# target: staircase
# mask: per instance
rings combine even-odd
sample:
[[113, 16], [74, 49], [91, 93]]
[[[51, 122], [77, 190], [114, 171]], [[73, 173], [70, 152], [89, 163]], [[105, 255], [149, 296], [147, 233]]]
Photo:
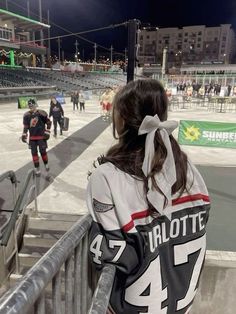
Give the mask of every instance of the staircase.
[[[25, 273], [45, 254], [73, 224], [82, 217], [78, 215], [63, 214], [59, 214], [39, 213], [38, 217], [30, 213], [27, 218], [27, 222], [24, 235], [23, 236], [23, 241], [18, 255], [19, 257], [19, 273], [14, 273], [10, 275], [10, 287], [14, 286], [18, 280], [20, 280]], [[50, 293], [51, 287], [49, 287], [45, 290]]]

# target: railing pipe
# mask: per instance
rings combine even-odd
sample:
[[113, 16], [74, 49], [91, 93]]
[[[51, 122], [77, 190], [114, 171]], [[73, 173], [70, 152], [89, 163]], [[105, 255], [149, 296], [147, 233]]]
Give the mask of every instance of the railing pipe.
[[16, 221], [17, 221], [19, 213], [23, 210], [24, 206], [24, 202], [25, 194], [29, 185], [31, 177], [34, 177], [35, 175], [35, 170], [33, 169], [28, 172], [28, 173], [21, 192], [18, 197], [13, 211], [8, 223], [8, 224], [5, 229], [3, 234], [2, 239], [0, 244], [3, 246], [6, 246], [7, 244], [13, 229], [14, 229]]
[[0, 314], [25, 314], [30, 310], [42, 293], [45, 288], [52, 279], [58, 272], [65, 261], [82, 239], [90, 227], [92, 220], [91, 216], [88, 215], [84, 217], [69, 230], [34, 266], [34, 267], [29, 270], [18, 284], [7, 292], [0, 300]]
[[102, 273], [98, 282], [97, 288], [96, 288], [93, 299], [92, 304], [88, 313], [91, 314], [106, 314], [109, 302], [111, 292], [113, 284], [115, 273], [116, 270], [114, 265], [109, 264], [104, 266]]

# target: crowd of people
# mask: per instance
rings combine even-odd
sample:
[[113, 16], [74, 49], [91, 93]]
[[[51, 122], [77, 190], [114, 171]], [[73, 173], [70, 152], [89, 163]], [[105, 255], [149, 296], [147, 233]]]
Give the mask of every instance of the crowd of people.
[[[191, 96], [198, 97], [219, 96], [227, 97], [231, 97], [236, 96], [236, 86], [233, 86], [229, 84], [228, 85], [224, 85], [217, 83], [208, 83], [202, 84], [194, 82], [180, 82], [180, 83], [173, 84], [176, 89], [177, 94], [182, 94], [191, 97]], [[167, 93], [171, 94], [171, 91], [168, 87], [167, 92]]]

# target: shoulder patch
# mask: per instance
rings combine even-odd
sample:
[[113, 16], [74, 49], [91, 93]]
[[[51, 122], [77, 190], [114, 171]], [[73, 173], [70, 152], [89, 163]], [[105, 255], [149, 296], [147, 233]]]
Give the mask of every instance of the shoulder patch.
[[113, 204], [108, 204], [100, 202], [97, 200], [93, 198], [93, 206], [95, 211], [98, 212], [103, 213], [111, 210], [115, 207], [114, 206]]
[[43, 110], [39, 109], [38, 111], [41, 115], [46, 117], [47, 116], [47, 112], [46, 112]]

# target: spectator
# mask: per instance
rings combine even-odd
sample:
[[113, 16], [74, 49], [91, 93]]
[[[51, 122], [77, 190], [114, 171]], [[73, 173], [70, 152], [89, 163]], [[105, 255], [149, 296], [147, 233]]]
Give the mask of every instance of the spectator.
[[64, 134], [63, 133], [62, 131], [63, 125], [64, 111], [61, 105], [56, 99], [57, 98], [53, 97], [52, 96], [50, 106], [49, 117], [53, 117], [54, 133], [53, 137], [57, 137], [57, 124], [59, 125], [60, 131], [60, 135]]
[[161, 84], [154, 80], [147, 79], [134, 81], [127, 84], [115, 97], [113, 105], [113, 134], [119, 141], [108, 150], [107, 154], [99, 159], [100, 165], [95, 169], [90, 177], [87, 192], [87, 202], [89, 211], [93, 219], [90, 235], [90, 248], [91, 258], [99, 270], [107, 263], [116, 265], [116, 273], [110, 299], [109, 312], [118, 314], [129, 313], [188, 313], [194, 298], [204, 260], [206, 245], [206, 225], [210, 209], [208, 192], [200, 174], [181, 149], [171, 133], [178, 126], [176, 121], [167, 121], [168, 102], [166, 94]]
[[80, 113], [82, 110], [85, 111], [85, 96], [84, 91], [81, 91], [79, 95], [80, 109]]
[[79, 96], [79, 92], [77, 91], [73, 93], [71, 99], [71, 100], [73, 104], [73, 110], [74, 112], [76, 108], [78, 111]]

